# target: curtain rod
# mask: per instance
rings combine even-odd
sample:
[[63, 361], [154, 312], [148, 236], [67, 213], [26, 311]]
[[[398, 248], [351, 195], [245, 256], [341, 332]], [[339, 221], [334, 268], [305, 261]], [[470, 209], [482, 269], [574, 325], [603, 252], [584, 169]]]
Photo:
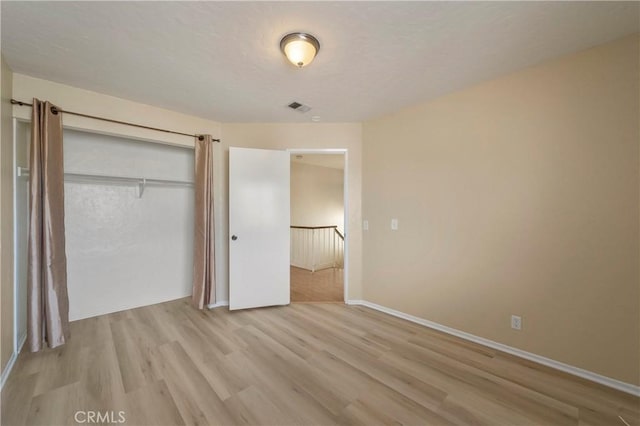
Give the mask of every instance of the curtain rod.
[[[52, 105], [51, 112], [56, 115], [59, 112], [66, 114], [74, 115], [82, 117], [104, 121], [119, 124], [151, 130], [174, 134], [193, 137], [203, 140], [205, 136], [194, 134], [190, 134], [181, 132], [158, 128], [122, 121], [91, 115], [59, 109]], [[33, 107], [33, 104], [12, 99], [11, 100], [11, 104], [16, 105]], [[220, 139], [212, 139], [213, 142], [220, 142]]]

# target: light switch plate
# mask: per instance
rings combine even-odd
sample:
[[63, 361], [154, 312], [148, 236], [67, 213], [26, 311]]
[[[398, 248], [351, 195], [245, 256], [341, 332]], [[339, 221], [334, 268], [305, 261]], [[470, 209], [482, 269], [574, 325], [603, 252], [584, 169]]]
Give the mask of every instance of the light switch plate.
[[363, 229], [364, 231], [368, 231], [369, 229], [369, 224], [368, 220], [363, 220]]
[[392, 219], [391, 220], [391, 230], [398, 230], [398, 219], [394, 219], [396, 218]]

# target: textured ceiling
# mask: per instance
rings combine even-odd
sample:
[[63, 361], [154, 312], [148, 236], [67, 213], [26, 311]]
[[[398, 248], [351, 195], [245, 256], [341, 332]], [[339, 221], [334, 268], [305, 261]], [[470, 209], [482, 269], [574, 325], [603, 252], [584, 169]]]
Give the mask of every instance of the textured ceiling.
[[[1, 1], [2, 53], [10, 67], [17, 72], [220, 121], [305, 122], [318, 115], [323, 122], [359, 121], [372, 118], [548, 59], [594, 46], [639, 30], [639, 2], [602, 2], [13, 2]], [[279, 51], [279, 39], [285, 34], [298, 29], [316, 35], [322, 44], [319, 55], [309, 67], [299, 70], [288, 64]], [[306, 115], [285, 108], [293, 99], [313, 108]]]
[[338, 169], [344, 169], [344, 154], [291, 154], [291, 160], [292, 162], [323, 167]]

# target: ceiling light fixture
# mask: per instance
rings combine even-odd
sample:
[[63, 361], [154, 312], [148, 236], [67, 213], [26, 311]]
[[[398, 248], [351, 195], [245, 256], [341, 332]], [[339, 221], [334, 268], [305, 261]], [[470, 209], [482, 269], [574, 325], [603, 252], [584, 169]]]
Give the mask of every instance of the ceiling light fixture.
[[281, 40], [280, 45], [281, 50], [290, 62], [299, 68], [301, 68], [312, 62], [320, 48], [320, 42], [313, 36], [306, 33], [297, 32], [285, 35]]

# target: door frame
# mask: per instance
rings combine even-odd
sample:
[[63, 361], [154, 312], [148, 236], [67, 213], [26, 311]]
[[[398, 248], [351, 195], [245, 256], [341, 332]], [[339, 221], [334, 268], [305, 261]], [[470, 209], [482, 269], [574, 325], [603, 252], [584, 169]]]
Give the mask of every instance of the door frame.
[[285, 149], [290, 155], [303, 154], [344, 154], [343, 185], [343, 196], [344, 216], [343, 220], [344, 226], [344, 259], [343, 274], [344, 292], [343, 297], [345, 305], [349, 299], [348, 294], [349, 282], [348, 278], [349, 264], [349, 242], [350, 238], [349, 225], [349, 202], [348, 179], [348, 149], [344, 148], [306, 149], [295, 148]]

